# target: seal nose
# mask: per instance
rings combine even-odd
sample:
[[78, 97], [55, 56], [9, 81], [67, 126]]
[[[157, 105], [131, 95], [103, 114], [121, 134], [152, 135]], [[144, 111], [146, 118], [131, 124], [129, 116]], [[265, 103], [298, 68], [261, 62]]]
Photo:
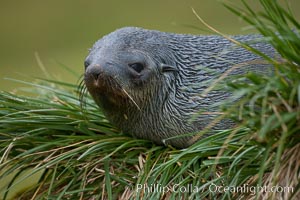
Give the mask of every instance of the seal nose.
[[86, 71], [85, 73], [92, 76], [95, 80], [98, 80], [99, 76], [102, 72], [101, 68], [99, 64], [94, 64], [90, 65], [86, 67]]

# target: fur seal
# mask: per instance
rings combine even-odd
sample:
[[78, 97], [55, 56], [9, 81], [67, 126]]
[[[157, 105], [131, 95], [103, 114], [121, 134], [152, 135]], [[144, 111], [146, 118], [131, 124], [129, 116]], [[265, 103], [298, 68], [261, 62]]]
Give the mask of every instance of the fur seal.
[[[224, 89], [212, 90], [201, 96], [211, 85], [211, 83], [235, 65], [241, 65], [229, 74], [239, 74], [253, 71], [264, 73], [269, 67], [257, 64], [243, 65], [242, 63], [254, 63], [262, 58], [243, 48], [236, 45], [224, 37], [213, 35], [207, 36], [169, 33], [133, 27], [126, 27], [117, 30], [105, 36], [96, 42], [90, 51], [84, 63], [85, 67], [84, 81], [88, 91], [111, 123], [124, 132], [139, 138], [150, 140], [158, 144], [171, 145], [177, 148], [184, 148], [190, 145], [195, 141], [191, 134], [201, 131], [217, 117], [219, 109], [218, 103], [229, 98], [231, 94]], [[252, 42], [251, 46], [271, 57], [275, 56], [275, 51], [272, 46], [260, 40], [262, 36], [254, 34], [250, 35], [231, 36], [234, 40], [245, 43]], [[227, 129], [233, 126], [232, 121], [224, 119], [215, 124], [211, 131]], [[200, 115], [194, 115], [199, 111]]]

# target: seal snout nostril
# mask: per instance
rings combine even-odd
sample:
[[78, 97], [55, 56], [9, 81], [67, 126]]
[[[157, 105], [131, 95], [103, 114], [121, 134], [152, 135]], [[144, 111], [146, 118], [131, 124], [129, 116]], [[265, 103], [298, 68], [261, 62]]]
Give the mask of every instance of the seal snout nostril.
[[98, 80], [99, 77], [102, 72], [102, 70], [99, 64], [95, 64], [93, 65], [89, 65], [86, 69], [86, 74], [88, 74], [94, 78], [96, 80]]
[[87, 69], [90, 64], [90, 61], [89, 60], [85, 60], [84, 63], [85, 71]]
[[100, 73], [93, 73], [92, 76], [93, 76], [95, 80], [98, 80]]

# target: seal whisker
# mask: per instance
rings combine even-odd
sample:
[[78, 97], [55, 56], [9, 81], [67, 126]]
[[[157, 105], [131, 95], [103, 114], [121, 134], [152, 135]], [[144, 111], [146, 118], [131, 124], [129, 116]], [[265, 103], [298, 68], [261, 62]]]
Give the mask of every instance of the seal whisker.
[[84, 78], [82, 77], [77, 89], [77, 94], [78, 92], [80, 105], [81, 110], [84, 110], [86, 107], [86, 97], [85, 99], [87, 92], [87, 88], [84, 81]]
[[134, 100], [130, 94], [129, 96], [129, 94], [123, 87], [121, 88], [122, 90], [128, 97], [138, 109], [140, 112], [141, 110], [139, 106]]
[[109, 77], [104, 79], [105, 83], [106, 81], [105, 85], [109, 85], [112, 89], [118, 91], [116, 90], [121, 90], [128, 98], [137, 108], [139, 110], [141, 110], [140, 107], [133, 98], [124, 88], [122, 85], [122, 84], [121, 80], [118, 79], [118, 76], [113, 76], [115, 77]]

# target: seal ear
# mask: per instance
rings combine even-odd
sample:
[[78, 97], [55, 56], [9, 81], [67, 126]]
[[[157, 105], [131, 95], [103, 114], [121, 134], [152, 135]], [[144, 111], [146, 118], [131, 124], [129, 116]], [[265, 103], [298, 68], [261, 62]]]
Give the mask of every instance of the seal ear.
[[174, 72], [178, 72], [178, 69], [174, 66], [165, 64], [161, 64], [160, 67], [160, 72], [163, 73]]

